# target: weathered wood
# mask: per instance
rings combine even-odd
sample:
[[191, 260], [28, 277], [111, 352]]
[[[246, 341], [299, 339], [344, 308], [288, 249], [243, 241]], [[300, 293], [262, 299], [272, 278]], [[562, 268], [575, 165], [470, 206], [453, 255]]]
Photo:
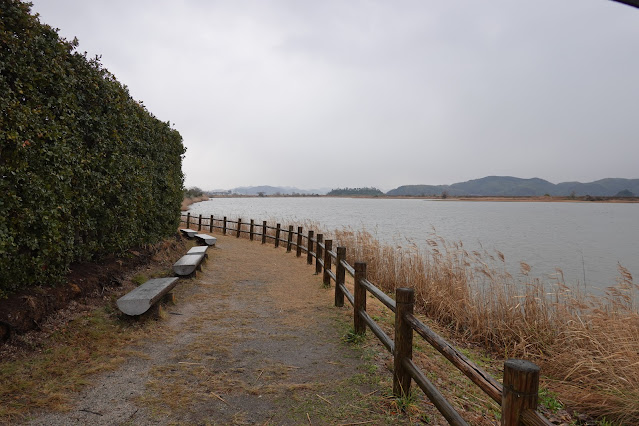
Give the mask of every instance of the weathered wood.
[[307, 239], [307, 264], [311, 266], [313, 262], [314, 244], [313, 240], [314, 236], [314, 231], [309, 229]]
[[535, 410], [529, 409], [525, 409], [522, 413], [520, 417], [520, 421], [523, 425], [528, 426], [553, 426], [553, 423], [546, 419], [542, 414]]
[[288, 229], [287, 244], [287, 250], [286, 248], [287, 253], [290, 252], [291, 252], [292, 247], [292, 243], [293, 229], [294, 229], [293, 225], [289, 225]]
[[266, 243], [267, 231], [267, 221], [263, 221], [262, 228], [262, 244], [264, 244]]
[[366, 311], [366, 289], [361, 284], [362, 280], [366, 279], [366, 263], [362, 262], [356, 262], [355, 265], [354, 290], [354, 330], [356, 334], [365, 334], [366, 330], [366, 325], [359, 314], [362, 311]]
[[209, 232], [212, 233], [213, 233], [214, 225], [214, 216], [212, 215], [210, 215], [209, 228]]
[[520, 424], [520, 416], [526, 409], [537, 410], [540, 368], [530, 361], [515, 359], [510, 359], [504, 362], [503, 392], [501, 405], [502, 407], [501, 426], [515, 426]]
[[321, 247], [323, 240], [323, 234], [317, 234], [316, 242], [315, 246], [316, 246], [315, 254], [316, 266], [315, 274], [318, 275], [322, 270], [322, 265], [321, 261], [322, 257], [322, 247]]
[[329, 287], [331, 285], [329, 272], [332, 266], [332, 257], [330, 253], [332, 249], [332, 240], [326, 240], [325, 243], [324, 257], [323, 274], [323, 282], [324, 286]]
[[225, 215], [223, 218], [223, 235], [226, 235], [227, 229], [227, 218]]
[[181, 232], [189, 238], [194, 238], [197, 233], [197, 231], [189, 229], [180, 229]]
[[241, 232], [242, 219], [240, 218], [238, 218], [237, 223], [236, 234], [236, 238], [240, 238]]
[[209, 246], [214, 246], [216, 243], [216, 237], [213, 237], [207, 234], [196, 234], [195, 236], [198, 240], [200, 242]]
[[171, 291], [178, 281], [178, 277], [165, 278], [151, 279], [125, 295], [118, 299], [116, 303], [118, 307], [124, 314], [132, 316], [137, 316], [145, 313], [148, 309], [165, 295]]
[[194, 254], [188, 254], [181, 257], [173, 266], [173, 270], [176, 275], [181, 276], [188, 276], [195, 272], [196, 269], [200, 264], [205, 255], [201, 254], [202, 255]]
[[254, 219], [251, 219], [250, 222], [249, 231], [249, 235], [250, 241], [253, 241], [254, 239]]
[[296, 253], [296, 257], [301, 257], [302, 249], [303, 229], [300, 225], [297, 229]]
[[396, 312], [396, 302], [381, 290], [375, 286], [368, 280], [362, 280], [361, 285], [375, 297], [380, 301], [393, 312]]
[[200, 213], [198, 221], [198, 231], [201, 231], [202, 227], [202, 216]]
[[187, 213], [186, 228], [190, 228], [190, 215], [191, 217], [190, 213]]
[[276, 226], [275, 241], [274, 246], [275, 244], [275, 248], [277, 248], [279, 247], [281, 232], [281, 224], [277, 223]]
[[404, 366], [404, 359], [412, 360], [413, 329], [407, 321], [405, 316], [413, 313], [414, 305], [414, 290], [411, 288], [396, 288], [395, 335], [394, 368], [393, 381], [393, 394], [398, 397], [403, 397], [410, 394], [411, 378]]
[[392, 355], [395, 350], [395, 345], [393, 341], [382, 329], [369, 315], [366, 311], [360, 311], [359, 313], [362, 319], [366, 324], [367, 326], [380, 341], [387, 349]]
[[404, 366], [405, 370], [415, 381], [418, 386], [422, 389], [429, 399], [446, 419], [450, 425], [459, 426], [466, 426], [467, 424], [464, 420], [455, 410], [452, 406], [439, 391], [416, 366], [411, 359], [404, 359]]
[[337, 247], [336, 272], [336, 282], [335, 287], [334, 302], [336, 307], [340, 307], [344, 306], [344, 295], [341, 290], [340, 285], [345, 285], [345, 269], [342, 263], [346, 258], [346, 247]]
[[412, 315], [407, 315], [406, 320], [416, 332], [422, 336], [431, 346], [437, 350], [474, 383], [496, 402], [501, 404], [503, 388], [501, 384], [475, 364], [460, 353], [449, 343]]
[[350, 292], [347, 287], [343, 284], [339, 286], [341, 287], [340, 288], [345, 297], [349, 302], [353, 307], [354, 305], [354, 297]]

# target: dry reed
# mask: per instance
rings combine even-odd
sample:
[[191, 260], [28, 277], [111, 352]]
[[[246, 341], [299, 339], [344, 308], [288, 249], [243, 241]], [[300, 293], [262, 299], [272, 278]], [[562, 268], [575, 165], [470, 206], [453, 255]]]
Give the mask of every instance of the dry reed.
[[556, 392], [569, 408], [618, 422], [636, 424], [639, 420], [639, 317], [633, 296], [636, 286], [629, 271], [619, 265], [619, 280], [600, 297], [588, 296], [566, 286], [559, 270], [556, 281], [550, 284], [529, 276], [530, 268], [525, 262], [521, 264], [521, 278], [515, 278], [506, 271], [504, 255], [466, 251], [461, 243], [449, 243], [436, 236], [428, 240], [428, 249], [424, 250], [411, 243], [406, 247], [381, 243], [366, 231], [341, 230], [334, 233], [339, 245], [347, 247], [348, 262], [352, 264], [355, 259], [366, 261], [368, 276], [377, 286], [390, 293], [397, 287], [409, 286], [415, 288], [417, 309], [448, 328], [465, 341], [478, 343], [501, 356], [526, 358], [538, 363], [547, 378], [547, 386]]
[[[407, 246], [381, 243], [365, 230], [340, 229], [324, 235], [324, 239], [333, 238], [333, 247], [347, 246], [347, 261], [352, 265], [356, 261], [366, 261], [369, 281], [392, 295], [395, 288], [409, 286], [416, 290], [416, 309], [446, 327], [463, 341], [476, 343], [504, 358], [517, 357], [531, 360], [540, 365], [545, 377], [545, 386], [559, 394], [561, 400], [571, 409], [624, 424], [639, 424], [639, 315], [633, 294], [637, 288], [629, 271], [620, 265], [618, 282], [601, 296], [588, 296], [566, 285], [559, 269], [554, 283], [545, 283], [539, 278], [530, 276], [530, 266], [521, 261], [521, 277], [513, 277], [507, 270], [504, 256], [501, 252], [467, 251], [461, 242], [450, 243], [437, 236], [429, 238], [426, 250], [409, 241]], [[307, 221], [301, 224], [307, 230], [322, 228], [316, 223]], [[261, 232], [261, 222], [255, 224], [255, 232]], [[270, 219], [267, 225], [275, 227], [276, 220]], [[282, 239], [288, 226], [282, 223]], [[229, 232], [233, 234], [234, 224], [229, 224]], [[274, 236], [274, 230], [268, 229], [269, 236]]]

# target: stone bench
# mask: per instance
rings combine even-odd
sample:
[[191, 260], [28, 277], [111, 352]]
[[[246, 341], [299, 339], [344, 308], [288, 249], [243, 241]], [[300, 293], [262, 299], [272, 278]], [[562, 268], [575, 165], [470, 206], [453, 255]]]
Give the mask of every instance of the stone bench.
[[194, 253], [192, 254], [187, 254], [181, 257], [173, 266], [173, 270], [176, 275], [181, 276], [189, 276], [195, 272], [199, 268], [200, 264], [205, 257], [205, 253]]
[[178, 281], [178, 277], [170, 277], [166, 278], [151, 279], [120, 298], [116, 302], [119, 309], [125, 314], [131, 316], [137, 316], [144, 313], [163, 297], [169, 293], [176, 285]]
[[198, 232], [194, 230], [188, 229], [180, 229], [181, 232], [189, 238], [191, 238], [195, 237]]
[[187, 253], [187, 255], [196, 254], [204, 254], [206, 258], [207, 257], [208, 257], [207, 253], [206, 253], [208, 249], [208, 246], [204, 245], [206, 246], [196, 246], [191, 248]]
[[214, 246], [216, 243], [217, 238], [206, 234], [199, 234], [199, 233], [195, 235], [195, 238], [199, 240], [198, 241], [207, 245], [208, 246]]

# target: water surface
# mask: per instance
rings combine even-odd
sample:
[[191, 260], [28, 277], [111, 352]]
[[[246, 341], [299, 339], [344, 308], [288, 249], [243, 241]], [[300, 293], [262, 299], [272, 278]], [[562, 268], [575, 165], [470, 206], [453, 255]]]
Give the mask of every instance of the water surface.
[[639, 216], [639, 204], [542, 202], [495, 202], [404, 199], [314, 198], [266, 198], [216, 198], [192, 205], [190, 210], [193, 215], [240, 217], [244, 220], [280, 219], [283, 225], [300, 223], [307, 219], [320, 223], [325, 229], [350, 228], [367, 230], [383, 241], [407, 246], [409, 240], [424, 247], [434, 231], [448, 241], [461, 241], [468, 250], [485, 249], [492, 252], [499, 249], [505, 256], [512, 273], [518, 273], [520, 260], [532, 266], [531, 274], [552, 281], [557, 268], [562, 269], [567, 284], [584, 286], [594, 291], [614, 284], [617, 277], [617, 262], [629, 269], [635, 278], [639, 275], [639, 228], [636, 223]]

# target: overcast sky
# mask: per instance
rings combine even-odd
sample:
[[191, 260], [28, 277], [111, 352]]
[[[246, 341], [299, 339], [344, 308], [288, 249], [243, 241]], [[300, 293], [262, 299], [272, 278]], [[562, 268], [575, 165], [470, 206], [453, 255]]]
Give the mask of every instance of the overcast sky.
[[211, 189], [253, 185], [295, 186], [303, 189], [372, 186], [387, 190], [406, 184], [446, 184], [492, 175], [544, 178], [553, 182], [594, 180], [606, 177], [639, 178], [639, 10], [606, 0], [537, 0], [341, 1], [69, 0], [33, 0], [33, 10], [66, 38], [79, 37], [79, 51], [102, 56], [101, 62], [161, 121], [170, 121], [183, 137], [187, 150], [183, 165], [187, 185]]

